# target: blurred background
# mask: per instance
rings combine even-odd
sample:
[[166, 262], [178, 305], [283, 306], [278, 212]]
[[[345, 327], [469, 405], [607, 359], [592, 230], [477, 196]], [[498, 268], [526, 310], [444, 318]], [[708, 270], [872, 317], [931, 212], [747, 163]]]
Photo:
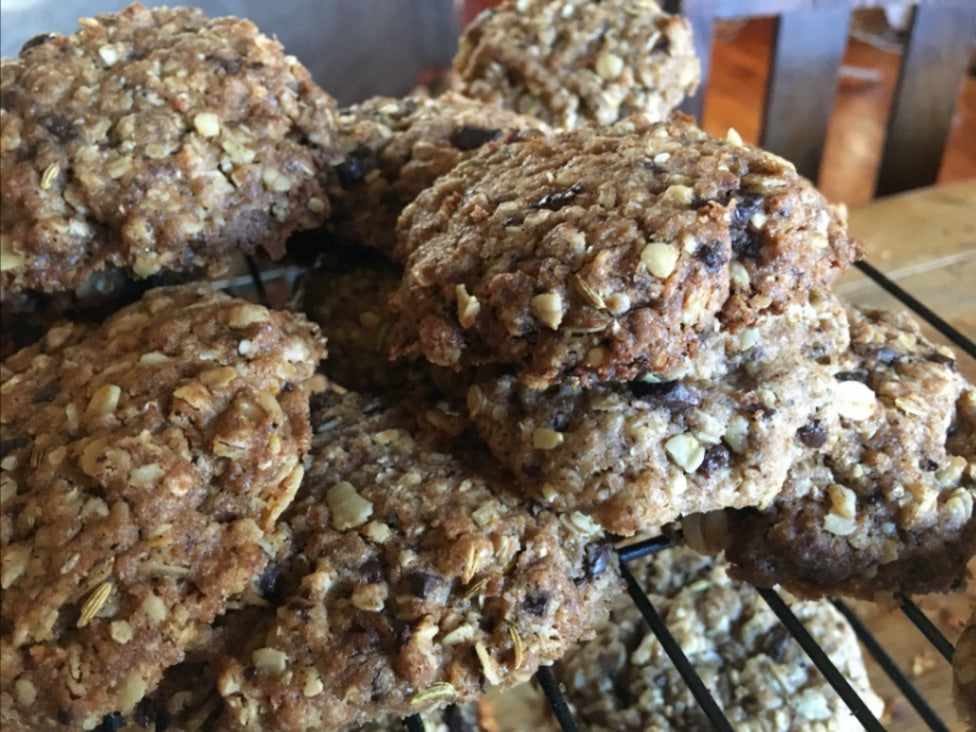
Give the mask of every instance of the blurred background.
[[[238, 15], [252, 19], [266, 34], [273, 35], [308, 67], [317, 81], [344, 105], [378, 94], [401, 96], [432, 75], [432, 71], [450, 66], [461, 26], [497, 0], [223, 0], [199, 0], [198, 4], [210, 15]], [[870, 200], [904, 39], [905, 13], [866, 8], [854, 12], [818, 185], [830, 199], [856, 205]], [[709, 133], [722, 137], [733, 126], [746, 141], [757, 143], [774, 21], [771, 17], [717, 22], [702, 124]], [[124, 7], [128, 0], [0, 0], [0, 54], [14, 57], [25, 41], [39, 33], [51, 31], [69, 33], [77, 28], [77, 18]], [[959, 93], [938, 182], [976, 178], [976, 77], [971, 69]]]

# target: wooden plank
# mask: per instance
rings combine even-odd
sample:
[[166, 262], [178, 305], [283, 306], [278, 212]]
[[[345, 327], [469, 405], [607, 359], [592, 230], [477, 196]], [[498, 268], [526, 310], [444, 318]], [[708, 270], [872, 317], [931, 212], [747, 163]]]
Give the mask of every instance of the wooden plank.
[[761, 146], [793, 162], [800, 174], [817, 181], [829, 121], [833, 108], [840, 68], [844, 55], [850, 18], [850, 2], [843, 2], [835, 8], [786, 12], [779, 17], [774, 35], [760, 140]]
[[680, 106], [680, 110], [695, 119], [697, 123], [701, 124], [708, 81], [710, 73], [711, 51], [714, 21], [714, 15], [711, 3], [694, 0], [671, 0], [665, 3], [664, 8], [669, 12], [682, 14], [691, 25], [693, 44], [701, 65], [701, 79], [697, 92], [684, 100]]
[[881, 196], [930, 184], [936, 180], [954, 108], [970, 57], [971, 42], [976, 24], [976, 4], [971, 0], [950, 0], [939, 4], [921, 5], [915, 9], [910, 38], [904, 53], [889, 121], [876, 188], [876, 195]]
[[[896, 281], [916, 273], [941, 267], [951, 267], [961, 261], [976, 255], [976, 178], [905, 193], [876, 201], [850, 210], [849, 227], [851, 234], [862, 242], [866, 258], [876, 267]], [[850, 270], [836, 284], [840, 291], [865, 278], [858, 270]]]

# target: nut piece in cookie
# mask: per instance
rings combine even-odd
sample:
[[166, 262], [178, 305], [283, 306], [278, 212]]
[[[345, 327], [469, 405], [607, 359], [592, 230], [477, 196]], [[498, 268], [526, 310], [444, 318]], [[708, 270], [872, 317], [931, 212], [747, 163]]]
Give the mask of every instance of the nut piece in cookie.
[[682, 17], [664, 13], [654, 0], [507, 0], [480, 15], [463, 31], [453, 66], [458, 76], [460, 89], [467, 95], [542, 119], [555, 127], [575, 128], [589, 123], [610, 124], [637, 112], [656, 122], [662, 120], [687, 97], [695, 92], [700, 78], [700, 63], [694, 52], [690, 24]]
[[338, 186], [329, 191], [333, 207], [329, 227], [337, 236], [392, 254], [396, 244], [396, 221], [401, 212], [421, 191], [488, 142], [529, 129], [546, 130], [546, 125], [537, 119], [521, 115], [448, 91], [440, 97], [374, 98], [341, 110], [337, 116], [339, 140], [344, 157], [336, 169]]
[[[628, 565], [731, 724], [739, 728], [801, 732], [862, 730], [862, 726], [753, 587], [728, 579], [726, 563], [680, 547], [667, 550]], [[556, 675], [565, 685], [567, 698], [584, 728], [621, 731], [709, 729], [709, 721], [629, 596], [621, 596], [612, 610], [610, 621], [597, 630], [597, 638], [570, 652], [556, 667]], [[785, 595], [786, 603], [876, 716], [884, 703], [871, 687], [860, 648], [852, 628], [828, 601], [799, 601]]]
[[951, 353], [925, 340], [916, 321], [906, 314], [853, 308], [849, 312], [851, 347], [829, 365], [834, 374], [833, 396], [819, 423], [807, 425], [798, 435], [805, 447], [791, 468], [782, 492], [765, 511], [728, 512], [728, 554], [736, 576], [762, 586], [780, 584], [802, 595], [842, 594], [868, 598], [887, 593], [924, 593], [948, 589], [963, 578], [966, 563], [976, 549], [976, 518], [972, 515], [976, 490], [976, 393], [960, 374]]
[[26, 46], [16, 59], [3, 59], [0, 71], [3, 111], [0, 121], [0, 162], [2, 166], [0, 233], [0, 283], [5, 293], [33, 290], [49, 293], [74, 290], [99, 270], [115, 266], [140, 279], [166, 271], [221, 270], [231, 252], [264, 248], [274, 257], [282, 255], [285, 238], [294, 231], [320, 226], [330, 213], [324, 186], [337, 155], [334, 100], [316, 86], [306, 68], [248, 21], [232, 18], [209, 19], [191, 7], [148, 9], [136, 3], [117, 13], [82, 19], [79, 31], [67, 36], [52, 34]]
[[487, 686], [507, 687], [529, 678], [541, 664], [551, 663], [606, 616], [606, 605], [620, 589], [612, 548], [597, 525], [580, 513], [559, 515], [519, 498], [508, 489], [508, 480], [488, 455], [462, 446], [420, 422], [412, 409], [352, 394], [324, 394], [313, 408], [314, 439], [310, 466], [296, 501], [282, 516], [294, 532], [296, 547], [278, 608], [268, 608], [268, 629], [256, 635], [254, 645], [227, 658], [217, 683], [227, 705], [222, 721], [229, 729], [335, 730], [366, 722], [382, 712], [403, 716], [477, 698]]
[[128, 714], [159, 681], [165, 668], [178, 662], [233, 596], [242, 593], [268, 561], [268, 534], [298, 488], [310, 439], [307, 382], [325, 351], [316, 327], [300, 316], [273, 311], [201, 286], [156, 289], [96, 327], [66, 324], [50, 329], [40, 343], [5, 360], [0, 368], [0, 526], [2, 606], [0, 719], [35, 730], [60, 725], [89, 729], [110, 713]]
[[763, 315], [809, 299], [811, 289], [824, 286], [858, 254], [847, 235], [843, 211], [832, 207], [787, 161], [739, 142], [711, 138], [682, 116], [664, 124], [651, 124], [636, 116], [610, 127], [556, 133], [549, 137], [527, 133], [518, 140], [489, 143], [418, 196], [401, 215], [397, 258], [406, 262], [403, 282], [390, 301], [395, 319], [390, 341], [396, 356], [419, 351], [436, 364], [453, 367], [494, 363], [513, 364], [523, 384], [542, 389], [564, 378], [581, 382], [633, 379], [643, 372], [662, 374], [695, 360], [702, 334], [712, 329], [738, 330], [750, 326]]

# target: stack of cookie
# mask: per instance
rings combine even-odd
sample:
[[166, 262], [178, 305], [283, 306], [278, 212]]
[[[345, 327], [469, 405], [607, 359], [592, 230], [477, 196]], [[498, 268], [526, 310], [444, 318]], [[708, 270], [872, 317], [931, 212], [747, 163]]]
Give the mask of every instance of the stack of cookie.
[[[830, 282], [859, 255], [839, 207], [832, 206], [787, 162], [739, 140], [711, 138], [672, 109], [698, 80], [687, 24], [647, 0], [519, 2], [480, 16], [461, 40], [455, 90], [439, 98], [373, 99], [342, 111], [279, 46], [245, 21], [141, 6], [83, 21], [79, 33], [39, 37], [2, 66], [0, 272], [5, 324], [31, 316], [44, 335], [3, 360], [0, 544], [3, 548], [0, 720], [14, 728], [338, 729], [448, 707], [447, 726], [471, 711], [450, 706], [523, 681], [598, 631], [621, 590], [611, 540], [665, 529], [701, 548], [726, 547], [735, 572], [759, 584], [783, 583], [801, 594], [931, 591], [958, 581], [973, 546], [976, 398], [951, 361], [903, 317], [850, 310], [829, 291]], [[318, 259], [300, 280], [299, 312], [280, 311], [224, 294], [212, 282], [236, 252], [283, 256], [288, 237], [295, 262]], [[46, 320], [92, 306], [88, 323]], [[173, 279], [198, 281], [142, 291]]]

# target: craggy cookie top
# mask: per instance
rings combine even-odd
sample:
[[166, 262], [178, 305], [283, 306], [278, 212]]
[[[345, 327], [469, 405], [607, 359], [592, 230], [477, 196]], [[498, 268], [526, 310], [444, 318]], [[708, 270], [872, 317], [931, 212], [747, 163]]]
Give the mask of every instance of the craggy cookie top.
[[185, 8], [149, 10], [137, 3], [119, 12], [82, 20], [80, 30], [69, 36], [51, 34], [28, 41], [17, 59], [2, 60], [0, 140], [2, 215], [0, 219], [0, 283], [6, 292], [28, 289], [50, 292], [74, 289], [93, 272], [108, 266], [121, 267], [139, 278], [166, 270], [217, 269], [231, 251], [263, 247], [273, 256], [281, 255], [285, 238], [293, 231], [321, 225], [330, 209], [323, 185], [337, 154], [333, 99], [315, 85], [306, 69], [248, 21], [232, 18], [207, 19], [199, 10]]
[[[729, 579], [725, 562], [697, 555], [688, 549], [674, 548], [628, 565], [729, 721], [737, 728], [773, 732], [862, 730], [862, 726], [754, 588]], [[629, 596], [620, 598], [612, 609], [610, 621], [598, 630], [597, 637], [569, 655], [556, 666], [557, 675], [566, 686], [566, 695], [585, 729], [617, 732], [658, 729], [691, 730], [710, 729], [707, 718]], [[855, 633], [840, 614], [828, 601], [797, 601], [785, 595], [786, 603], [876, 716], [884, 704], [871, 687]]]
[[782, 360], [750, 372], [743, 369], [713, 381], [689, 378], [663, 382], [600, 383], [584, 388], [562, 385], [541, 392], [518, 384], [512, 377], [501, 377], [473, 386], [468, 393], [468, 411], [481, 437], [495, 454], [515, 475], [528, 495], [553, 509], [582, 511], [613, 533], [628, 536], [641, 531], [651, 531], [685, 513], [729, 507], [764, 505], [777, 493], [800, 443], [796, 431], [815, 418], [829, 395], [829, 374], [818, 366], [804, 359]]
[[339, 139], [343, 149], [343, 160], [336, 168], [339, 187], [329, 191], [334, 211], [329, 227], [341, 237], [391, 253], [396, 245], [396, 221], [403, 208], [434, 181], [487, 142], [522, 129], [547, 129], [543, 122], [450, 92], [437, 97], [373, 98], [340, 111], [337, 118]]
[[242, 591], [267, 560], [265, 535], [297, 490], [310, 437], [306, 382], [324, 351], [315, 327], [300, 316], [272, 311], [200, 286], [155, 289], [96, 328], [66, 324], [51, 329], [40, 343], [3, 361], [0, 383], [0, 476], [2, 568], [2, 679], [0, 709], [3, 721], [33, 729], [64, 725], [91, 728], [107, 713], [127, 713], [222, 610], [228, 598]]
[[228, 728], [330, 730], [370, 720], [381, 712], [403, 715], [481, 696], [485, 685], [510, 686], [529, 677], [540, 664], [550, 663], [606, 616], [606, 605], [619, 588], [612, 549], [597, 525], [576, 514], [558, 515], [522, 500], [509, 491], [506, 479], [486, 454], [458, 448], [444, 453], [446, 437], [405, 408], [352, 394], [325, 394], [313, 413], [314, 432], [311, 463], [296, 501], [283, 516], [295, 534], [296, 548], [290, 566], [282, 567], [278, 606], [256, 648], [228, 658], [217, 681], [227, 709], [222, 720]]
[[925, 340], [916, 321], [903, 313], [850, 309], [851, 349], [834, 360], [833, 404], [820, 424], [806, 429], [806, 453], [795, 462], [780, 495], [765, 512], [730, 512], [726, 552], [732, 561], [736, 575], [760, 585], [782, 584], [795, 592], [812, 595], [846, 594], [871, 598], [878, 593], [920, 593], [947, 589], [963, 577], [967, 560], [976, 548], [976, 520], [972, 517], [976, 489], [976, 393], [958, 372], [952, 353]]
[[642, 372], [662, 373], [697, 355], [699, 334], [716, 322], [731, 330], [750, 325], [764, 312], [807, 299], [810, 288], [827, 282], [855, 256], [858, 248], [847, 238], [843, 211], [835, 209], [783, 159], [737, 141], [712, 139], [682, 116], [667, 124], [650, 124], [637, 116], [608, 128], [560, 132], [549, 137], [526, 135], [518, 141], [491, 143], [439, 179], [406, 208], [400, 220], [399, 258], [406, 260], [404, 282], [390, 302], [397, 317], [392, 343], [398, 355], [419, 350], [434, 363], [451, 366], [497, 362], [515, 365], [523, 382], [540, 389], [564, 377], [580, 381], [632, 379]]
[[507, 0], [481, 14], [463, 31], [453, 66], [459, 77], [461, 89], [470, 96], [538, 117], [557, 127], [578, 127], [587, 123], [610, 124], [634, 113], [642, 113], [655, 122], [663, 119], [697, 88], [700, 76], [699, 60], [694, 52], [690, 26], [684, 18], [664, 13], [653, 0], [604, 0], [598, 3], [585, 0]]
[[966, 628], [956, 643], [953, 655], [954, 693], [955, 704], [960, 717], [971, 725], [976, 723], [976, 606], [974, 606], [972, 615]]

